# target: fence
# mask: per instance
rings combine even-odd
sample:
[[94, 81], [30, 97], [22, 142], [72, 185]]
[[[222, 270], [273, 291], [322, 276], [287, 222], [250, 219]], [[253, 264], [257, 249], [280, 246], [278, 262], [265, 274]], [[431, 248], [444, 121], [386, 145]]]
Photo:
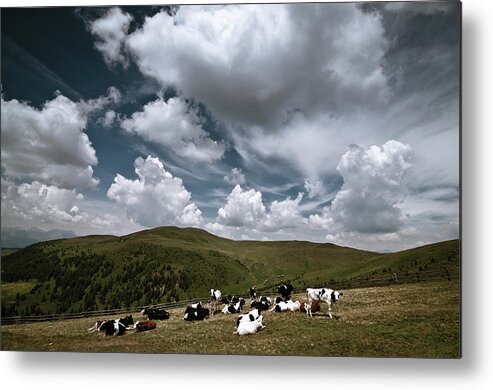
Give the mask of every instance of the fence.
[[[384, 277], [349, 278], [342, 280], [334, 280], [327, 283], [321, 283], [335, 289], [347, 289], [367, 287], [380, 287], [395, 284], [408, 284], [420, 282], [440, 280], [451, 280], [457, 278], [457, 275], [453, 275], [446, 269], [439, 272], [435, 270], [426, 270], [414, 272], [388, 273], [391, 274]], [[87, 311], [79, 313], [52, 314], [48, 315], [26, 316], [2, 317], [1, 324], [3, 325], [52, 321], [70, 319], [77, 319], [90, 317], [107, 316], [115, 315], [125, 313], [140, 311], [147, 307], [167, 309], [185, 306], [198, 301], [207, 302], [210, 297], [203, 297], [167, 303], [160, 303], [151, 305], [94, 311]], [[275, 285], [269, 285], [264, 289], [258, 289], [257, 295], [267, 295], [272, 296], [278, 294], [277, 290], [272, 289]], [[314, 282], [309, 285], [305, 285], [295, 288], [295, 293], [304, 291], [308, 287], [314, 287]], [[249, 295], [243, 294], [233, 294], [245, 298]]]

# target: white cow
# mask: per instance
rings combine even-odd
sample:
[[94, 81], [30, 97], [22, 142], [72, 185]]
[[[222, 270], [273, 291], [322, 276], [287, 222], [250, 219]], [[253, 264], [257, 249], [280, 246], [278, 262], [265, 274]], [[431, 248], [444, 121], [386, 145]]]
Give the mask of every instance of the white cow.
[[299, 311], [300, 311], [301, 305], [302, 304], [298, 301], [293, 302], [292, 300], [288, 300], [286, 303], [287, 305], [287, 309], [292, 312]]
[[257, 309], [253, 309], [247, 314], [243, 314], [238, 317], [237, 324], [237, 328], [241, 322], [252, 322], [258, 319], [258, 318], [261, 315], [259, 310]]
[[307, 315], [313, 316], [311, 310], [311, 306], [312, 302], [316, 301], [318, 302], [322, 301], [327, 303], [328, 307], [328, 314], [330, 318], [332, 318], [331, 305], [339, 300], [343, 294], [339, 292], [329, 288], [316, 288], [318, 289], [311, 288], [307, 288], [306, 292], [307, 292], [308, 303], [307, 307]]
[[252, 321], [243, 321], [239, 323], [237, 330], [234, 334], [237, 334], [241, 336], [250, 334], [254, 334], [259, 330], [263, 329], [265, 327], [263, 324], [263, 317], [261, 314], [256, 320]]

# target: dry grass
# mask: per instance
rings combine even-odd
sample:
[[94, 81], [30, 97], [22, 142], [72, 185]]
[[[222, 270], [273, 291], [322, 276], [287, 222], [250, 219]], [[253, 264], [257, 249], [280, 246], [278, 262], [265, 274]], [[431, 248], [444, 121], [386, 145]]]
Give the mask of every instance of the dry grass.
[[[159, 322], [156, 330], [142, 333], [131, 331], [120, 337], [106, 337], [100, 333], [87, 332], [97, 318], [90, 318], [52, 322], [2, 326], [2, 349], [6, 350], [164, 353], [209, 354], [229, 354], [335, 356], [414, 357], [445, 358], [456, 358], [460, 356], [460, 309], [459, 287], [457, 283], [441, 282], [409, 285], [356, 289], [344, 291], [344, 299], [334, 306], [333, 311], [335, 315], [332, 320], [327, 317], [323, 306], [323, 313], [316, 313], [312, 319], [300, 313], [286, 313], [264, 312], [265, 329], [254, 335], [240, 337], [234, 334], [237, 315], [218, 314], [201, 322], [188, 322], [181, 320], [183, 308], [170, 310], [171, 316], [169, 320]], [[137, 321], [142, 318], [140, 314], [132, 313]]]

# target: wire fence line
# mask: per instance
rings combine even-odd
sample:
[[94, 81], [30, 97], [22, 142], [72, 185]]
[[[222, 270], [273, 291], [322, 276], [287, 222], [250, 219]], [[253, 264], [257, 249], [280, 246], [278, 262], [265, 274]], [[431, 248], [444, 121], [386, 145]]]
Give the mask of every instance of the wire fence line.
[[[103, 316], [108, 316], [126, 313], [139, 312], [148, 307], [163, 309], [169, 309], [183, 307], [200, 301], [204, 303], [209, 301], [210, 297], [202, 297], [172, 302], [151, 304], [143, 306], [136, 306], [130, 307], [91, 311], [86, 311], [78, 313], [69, 313], [23, 316], [1, 317], [1, 325], [42, 322]], [[348, 278], [343, 280], [334, 280], [329, 282], [330, 287], [336, 289], [349, 289], [367, 287], [380, 287], [388, 285], [409, 284], [429, 281], [444, 280], [452, 281], [452, 279], [456, 279], [457, 275], [453, 275], [446, 269], [438, 273], [436, 270], [424, 270], [415, 272], [397, 273], [395, 272], [383, 277]], [[278, 294], [278, 291], [270, 286], [268, 290], [259, 289], [256, 296], [265, 295], [270, 296]], [[307, 287], [313, 287], [314, 283], [311, 283], [295, 288], [294, 294], [304, 292]], [[238, 297], [249, 298], [249, 294], [230, 294]], [[262, 285], [268, 281], [266, 280]]]

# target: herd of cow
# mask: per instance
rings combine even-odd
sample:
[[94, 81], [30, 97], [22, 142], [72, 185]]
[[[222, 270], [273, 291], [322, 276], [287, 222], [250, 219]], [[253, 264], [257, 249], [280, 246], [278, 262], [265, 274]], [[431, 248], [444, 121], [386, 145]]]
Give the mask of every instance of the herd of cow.
[[[255, 287], [250, 288], [250, 311], [246, 314], [240, 314], [236, 322], [236, 334], [241, 335], [253, 334], [264, 328], [262, 311], [289, 312], [304, 312], [308, 316], [312, 317], [314, 312], [320, 311], [320, 303], [325, 302], [328, 306], [328, 316], [332, 318], [331, 306], [344, 294], [329, 288], [306, 289], [307, 301], [302, 304], [298, 301], [293, 301], [291, 297], [294, 287], [290, 284], [282, 284], [276, 288], [280, 295], [273, 300], [266, 296], [260, 296], [257, 300]], [[117, 335], [123, 335], [128, 329], [134, 329], [138, 332], [148, 331], [157, 328], [156, 320], [166, 320], [171, 316], [165, 309], [147, 308], [141, 311], [142, 315], [147, 316], [148, 320], [134, 322], [132, 315], [114, 320], [99, 320], [88, 330], [92, 332], [101, 331], [108, 336]], [[223, 297], [220, 290], [210, 289], [210, 299], [207, 304], [208, 308], [203, 306], [202, 301], [187, 306], [182, 319], [188, 321], [201, 321], [219, 311], [224, 314], [242, 313], [246, 302], [245, 298], [229, 295]], [[219, 308], [224, 305], [222, 309]]]

